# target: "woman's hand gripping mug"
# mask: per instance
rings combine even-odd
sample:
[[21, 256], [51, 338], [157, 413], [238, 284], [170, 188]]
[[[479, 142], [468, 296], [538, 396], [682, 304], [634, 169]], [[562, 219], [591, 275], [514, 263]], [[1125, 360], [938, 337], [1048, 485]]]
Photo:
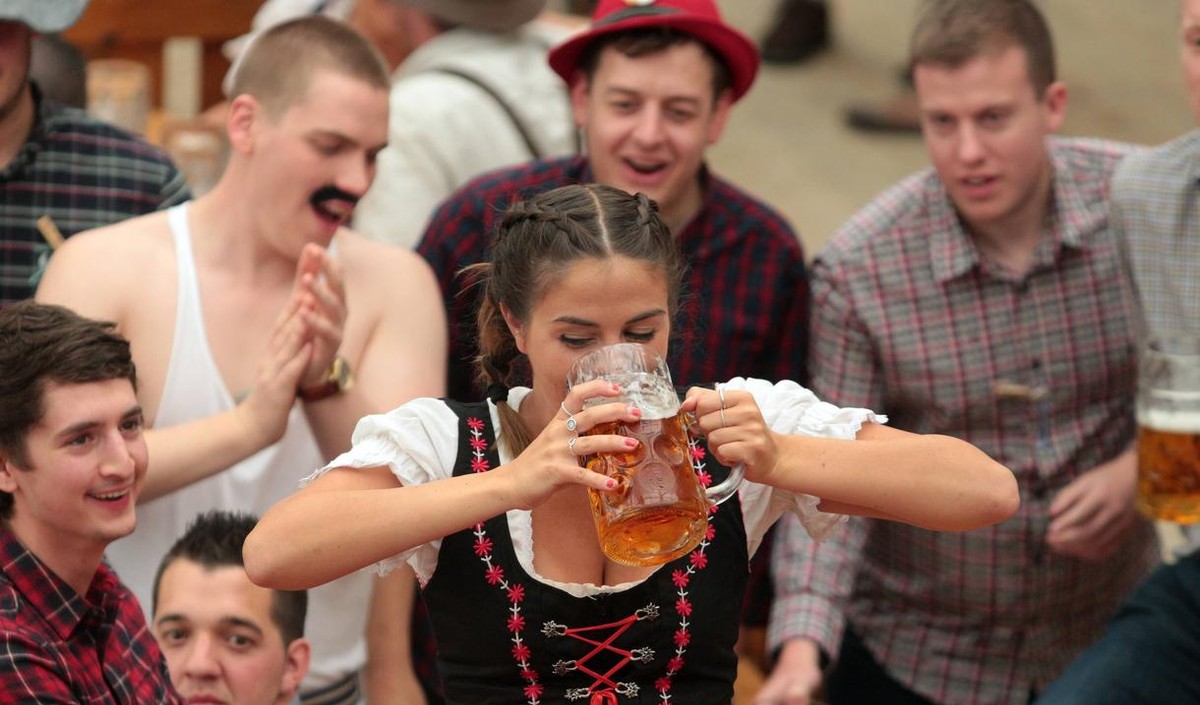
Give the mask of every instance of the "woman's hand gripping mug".
[[567, 375], [569, 387], [600, 378], [620, 386], [619, 396], [585, 400], [584, 407], [615, 402], [630, 404], [642, 410], [641, 420], [633, 423], [610, 423], [595, 426], [587, 434], [615, 434], [636, 438], [640, 444], [630, 452], [597, 454], [584, 457], [587, 468], [617, 480], [617, 487], [607, 492], [588, 491], [603, 553], [615, 562], [637, 566], [661, 565], [693, 550], [706, 534], [709, 508], [731, 497], [742, 483], [742, 467], [735, 467], [726, 480], [711, 488], [703, 488], [692, 465], [690, 416], [680, 410], [680, 401], [664, 359], [639, 344], [623, 343], [595, 350], [576, 361]]

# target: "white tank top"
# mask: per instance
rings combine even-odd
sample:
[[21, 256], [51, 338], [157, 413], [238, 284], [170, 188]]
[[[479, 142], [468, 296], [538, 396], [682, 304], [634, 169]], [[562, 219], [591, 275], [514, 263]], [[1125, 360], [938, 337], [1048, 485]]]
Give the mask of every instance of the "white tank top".
[[[287, 430], [283, 439], [224, 471], [162, 497], [137, 505], [137, 529], [130, 535], [108, 546], [107, 559], [140, 601], [150, 621], [152, 583], [160, 560], [197, 513], [212, 509], [247, 511], [261, 516], [268, 507], [298, 489], [298, 481], [325, 463], [300, 404], [291, 409]], [[159, 429], [229, 411], [236, 403], [226, 387], [211, 352], [205, 331], [185, 202], [167, 212], [178, 264], [178, 297], [173, 344], [167, 375], [154, 424]], [[365, 632], [373, 575], [367, 571], [361, 571], [310, 591], [305, 633], [312, 643], [312, 662], [302, 690], [322, 687], [362, 668], [366, 660]]]

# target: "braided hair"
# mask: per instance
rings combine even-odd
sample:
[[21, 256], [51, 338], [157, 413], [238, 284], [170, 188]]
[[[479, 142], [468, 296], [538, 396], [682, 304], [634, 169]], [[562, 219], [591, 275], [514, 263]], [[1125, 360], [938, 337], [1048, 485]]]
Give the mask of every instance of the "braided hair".
[[535, 304], [572, 264], [583, 259], [601, 260], [619, 256], [650, 264], [663, 273], [668, 285], [668, 311], [673, 315], [677, 309], [684, 268], [682, 257], [670, 230], [658, 215], [656, 204], [643, 194], [632, 195], [606, 185], [566, 185], [512, 205], [498, 222], [490, 262], [470, 268], [484, 290], [478, 314], [479, 350], [477, 370], [499, 412], [502, 421], [500, 435], [514, 456], [524, 450], [534, 436], [507, 402], [506, 390], [514, 374], [514, 367], [521, 355], [515, 339], [501, 312], [501, 304], [518, 320], [527, 321]]

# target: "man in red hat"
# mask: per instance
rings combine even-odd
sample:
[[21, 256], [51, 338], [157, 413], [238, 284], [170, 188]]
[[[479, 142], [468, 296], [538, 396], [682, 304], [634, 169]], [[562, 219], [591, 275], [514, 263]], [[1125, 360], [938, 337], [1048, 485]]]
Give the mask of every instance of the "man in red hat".
[[689, 292], [678, 330], [689, 331], [692, 339], [674, 342], [669, 359], [675, 380], [684, 386], [743, 374], [773, 379], [803, 379], [806, 348], [807, 284], [802, 250], [793, 230], [773, 209], [711, 173], [704, 162], [705, 151], [720, 138], [734, 103], [751, 88], [760, 61], [753, 41], [724, 22], [713, 0], [600, 0], [590, 28], [550, 50], [549, 64], [569, 85], [575, 122], [583, 133], [587, 156], [540, 160], [482, 175], [455, 192], [436, 212], [418, 249], [437, 272], [451, 322], [449, 397], [464, 399], [481, 396], [473, 381], [475, 297], [459, 295], [463, 283], [455, 275], [463, 267], [486, 259], [493, 223], [507, 204], [568, 183], [597, 182], [651, 196], [677, 237], [689, 264]]

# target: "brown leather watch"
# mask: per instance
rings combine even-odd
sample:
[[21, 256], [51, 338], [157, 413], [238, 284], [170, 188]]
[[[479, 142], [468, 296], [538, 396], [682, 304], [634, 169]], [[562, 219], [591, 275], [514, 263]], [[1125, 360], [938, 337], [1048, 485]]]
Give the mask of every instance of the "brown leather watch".
[[313, 402], [320, 401], [329, 397], [349, 390], [353, 384], [353, 376], [349, 363], [339, 355], [333, 361], [324, 381], [316, 385], [307, 388], [303, 387], [298, 388], [296, 394], [298, 398], [306, 402]]

